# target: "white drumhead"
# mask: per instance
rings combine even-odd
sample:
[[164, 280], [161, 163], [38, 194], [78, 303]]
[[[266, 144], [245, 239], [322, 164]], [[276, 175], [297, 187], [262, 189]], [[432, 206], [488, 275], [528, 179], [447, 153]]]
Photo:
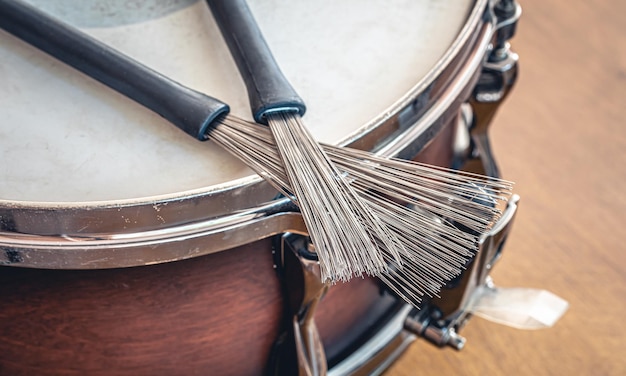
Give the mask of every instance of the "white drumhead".
[[[213, 144], [196, 141], [151, 112], [0, 30], [0, 159], [0, 200], [43, 202], [75, 202], [124, 200], [219, 188], [252, 174], [247, 168]], [[433, 69], [459, 33], [472, 6], [472, 0], [296, 1], [250, 1], [250, 6], [279, 64], [308, 107], [304, 120], [318, 140], [336, 144], [382, 113]], [[134, 2], [107, 0], [92, 0], [81, 10], [74, 1], [30, 0], [152, 68], [186, 85], [227, 102], [235, 115], [251, 119], [244, 85], [204, 1], [153, 1]], [[154, 5], [170, 6], [156, 12]]]

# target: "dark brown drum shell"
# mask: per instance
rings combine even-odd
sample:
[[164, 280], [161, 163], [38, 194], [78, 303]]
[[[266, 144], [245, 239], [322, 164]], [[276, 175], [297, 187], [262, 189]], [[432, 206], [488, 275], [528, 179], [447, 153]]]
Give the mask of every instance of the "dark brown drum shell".
[[183, 261], [134, 268], [82, 271], [45, 270], [12, 268], [1, 268], [0, 277], [2, 308], [0, 315], [0, 375], [188, 375], [199, 374], [240, 375], [261, 373], [278, 330], [282, 302], [268, 239], [227, 251]]

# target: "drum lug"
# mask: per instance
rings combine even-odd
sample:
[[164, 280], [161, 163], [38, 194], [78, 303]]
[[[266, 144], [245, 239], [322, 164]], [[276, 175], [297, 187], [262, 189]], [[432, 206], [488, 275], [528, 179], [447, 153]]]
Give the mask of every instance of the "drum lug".
[[314, 252], [313, 246], [305, 236], [292, 234], [287, 234], [280, 237], [279, 253], [280, 260], [276, 263], [282, 278], [285, 300], [284, 330], [276, 342], [271, 356], [268, 374], [273, 375], [296, 374], [302, 376], [316, 376], [327, 375], [327, 363], [323, 345], [314, 321], [314, 316], [317, 305], [329, 288], [329, 284], [321, 282], [321, 272], [319, 262]]
[[483, 65], [482, 71], [470, 101], [474, 114], [470, 129], [472, 148], [464, 167], [465, 170], [490, 176], [499, 177], [500, 173], [492, 151], [488, 134], [488, 129], [500, 105], [506, 98], [516, 82], [518, 71], [518, 55], [510, 50], [509, 40], [515, 33], [517, 22], [521, 14], [521, 8], [512, 0], [501, 0], [494, 6], [493, 15], [496, 21], [496, 29], [490, 53]]
[[500, 173], [492, 151], [488, 133], [489, 127], [500, 105], [509, 94], [516, 80], [518, 68], [518, 55], [508, 50], [507, 43], [507, 56], [497, 61], [488, 61], [484, 63], [482, 72], [470, 102], [473, 110], [473, 118], [469, 130], [471, 135], [472, 147], [468, 158], [463, 169], [473, 172], [495, 177], [499, 177]]

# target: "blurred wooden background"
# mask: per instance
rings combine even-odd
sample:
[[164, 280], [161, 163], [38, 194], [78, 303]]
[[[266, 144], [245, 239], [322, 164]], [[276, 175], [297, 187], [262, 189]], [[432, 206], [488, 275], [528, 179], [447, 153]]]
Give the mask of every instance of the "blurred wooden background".
[[388, 372], [387, 376], [438, 374], [445, 375], [626, 375], [626, 255], [625, 251], [626, 187], [626, 2], [622, 0], [568, 1], [520, 0], [524, 12], [511, 46], [520, 56], [520, 75], [517, 86], [497, 116], [491, 132], [493, 144], [504, 177], [516, 182], [516, 191], [522, 198], [517, 219], [501, 260], [493, 274], [496, 284], [503, 287], [529, 287], [546, 289], [569, 301], [570, 309], [554, 328], [535, 331], [515, 330], [474, 317], [461, 333], [469, 340], [464, 350], [438, 349], [419, 339]]

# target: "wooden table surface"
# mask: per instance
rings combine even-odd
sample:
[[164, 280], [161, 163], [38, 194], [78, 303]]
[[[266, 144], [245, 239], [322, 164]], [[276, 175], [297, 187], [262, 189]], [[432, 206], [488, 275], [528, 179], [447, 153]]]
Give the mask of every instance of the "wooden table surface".
[[520, 56], [520, 75], [516, 88], [496, 117], [491, 136], [503, 176], [516, 182], [516, 191], [522, 198], [518, 215], [502, 259], [492, 275], [497, 285], [504, 287], [527, 287], [547, 289], [570, 302], [570, 309], [553, 328], [534, 331], [512, 329], [474, 317], [461, 333], [469, 340], [461, 352], [450, 349], [438, 349], [419, 339], [385, 375], [389, 376], [439, 374], [447, 375], [626, 375], [626, 256], [624, 243], [626, 210], [626, 4], [624, 0], [568, 1], [522, 0], [523, 14], [512, 47]]

